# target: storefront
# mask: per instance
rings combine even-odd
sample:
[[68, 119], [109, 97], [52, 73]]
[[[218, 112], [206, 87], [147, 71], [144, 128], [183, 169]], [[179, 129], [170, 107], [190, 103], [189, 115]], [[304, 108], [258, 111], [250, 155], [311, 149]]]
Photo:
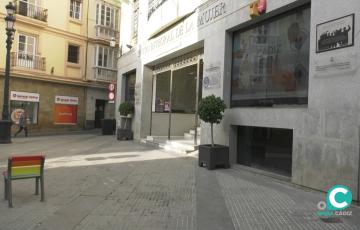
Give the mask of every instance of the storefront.
[[54, 124], [59, 125], [76, 125], [77, 123], [77, 119], [78, 109], [79, 99], [78, 97], [62, 96], [55, 96], [54, 113]]
[[19, 116], [22, 111], [26, 112], [29, 135], [33, 133], [54, 133], [65, 132], [73, 130], [79, 130], [83, 129], [85, 121], [85, 113], [86, 109], [85, 104], [85, 87], [49, 82], [25, 79], [14, 77], [12, 77], [10, 84], [10, 106], [11, 118], [15, 125], [12, 126], [12, 132], [15, 132], [18, 128], [17, 124]]
[[[189, 116], [188, 120], [194, 120], [194, 97], [200, 95], [194, 92], [198, 89], [202, 98], [213, 94], [224, 99], [227, 107], [222, 123], [214, 127], [215, 143], [230, 146], [230, 160], [233, 166], [243, 165], [285, 176], [296, 184], [324, 191], [338, 182], [351, 187], [355, 200], [359, 200], [359, 132], [360, 96], [358, 86], [360, 82], [357, 60], [359, 55], [359, 40], [355, 35], [360, 18], [356, 14], [360, 9], [359, 2], [351, 0], [345, 6], [337, 1], [328, 1], [292, 0], [288, 1], [272, 0], [258, 12], [254, 12], [253, 1], [218, 0], [205, 2], [184, 17], [180, 17], [172, 26], [163, 30], [156, 30], [140, 44], [141, 50], [135, 50], [125, 55], [119, 60], [120, 74], [136, 70], [134, 135], [137, 140], [150, 135], [179, 135], [174, 121], [180, 121], [181, 129], [187, 125], [180, 117]], [[200, 49], [204, 50], [196, 63], [190, 63], [184, 67], [176, 68], [173, 59]], [[210, 130], [208, 124], [201, 122], [201, 145], [210, 143]], [[190, 73], [199, 71], [198, 78], [203, 78], [202, 87], [193, 89], [195, 78]], [[146, 34], [149, 29], [144, 25], [140, 25]], [[120, 91], [123, 86], [120, 79], [119, 85]]]
[[153, 90], [151, 114], [151, 136], [161, 136], [168, 137], [168, 139], [184, 136], [184, 133], [199, 126], [199, 120], [197, 116], [197, 112], [198, 102], [201, 97], [202, 88], [201, 84], [202, 80], [203, 65], [202, 56], [203, 50], [198, 50], [176, 58], [162, 64], [156, 65], [153, 72]]
[[37, 93], [23, 92], [15, 91], [11, 91], [10, 96], [10, 104], [11, 120], [16, 124], [18, 124], [20, 115], [21, 113], [26, 112], [27, 118], [27, 123], [31, 125], [34, 125], [38, 124], [39, 104], [40, 99], [40, 95]]

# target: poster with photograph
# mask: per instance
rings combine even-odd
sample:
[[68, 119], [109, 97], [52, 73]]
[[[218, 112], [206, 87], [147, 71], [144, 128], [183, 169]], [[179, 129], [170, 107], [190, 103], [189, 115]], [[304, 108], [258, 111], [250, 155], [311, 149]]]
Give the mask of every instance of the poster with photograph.
[[317, 45], [316, 52], [318, 53], [341, 48], [352, 46], [354, 45], [354, 14], [350, 14], [352, 15], [345, 16], [341, 18], [336, 19], [317, 25], [316, 29]]

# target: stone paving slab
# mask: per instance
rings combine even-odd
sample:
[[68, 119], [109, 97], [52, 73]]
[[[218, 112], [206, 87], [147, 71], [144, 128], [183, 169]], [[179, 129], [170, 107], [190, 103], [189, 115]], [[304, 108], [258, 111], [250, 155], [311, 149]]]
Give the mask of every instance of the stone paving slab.
[[[343, 218], [340, 223], [325, 223], [315, 216], [317, 203], [325, 197], [324, 193], [314, 191], [285, 182], [244, 170], [236, 165], [229, 169], [206, 170], [197, 166], [196, 154], [188, 155], [172, 153], [127, 141], [121, 142], [116, 140], [114, 136], [104, 136], [93, 134], [20, 138], [14, 139], [13, 145], [0, 145], [0, 171], [6, 168], [6, 160], [10, 153], [22, 154], [41, 153], [46, 155], [45, 187], [46, 195], [46, 202], [40, 202], [40, 197], [34, 195], [34, 180], [14, 181], [14, 208], [9, 209], [5, 200], [0, 201], [0, 230], [63, 229], [85, 230], [106, 229], [126, 230], [147, 229], [191, 230], [196, 229], [273, 229], [359, 229], [360, 223], [359, 207], [352, 206], [353, 216], [349, 218]], [[0, 191], [3, 187], [3, 181], [0, 179]]]

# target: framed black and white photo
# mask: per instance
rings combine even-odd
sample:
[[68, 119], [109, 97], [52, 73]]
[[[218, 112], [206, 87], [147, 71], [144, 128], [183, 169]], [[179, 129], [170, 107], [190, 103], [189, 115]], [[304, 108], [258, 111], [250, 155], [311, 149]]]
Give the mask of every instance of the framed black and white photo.
[[337, 49], [348, 47], [354, 45], [354, 13], [346, 16], [319, 24], [316, 27], [316, 36], [317, 40], [316, 49], [316, 53], [318, 53], [327, 51]]

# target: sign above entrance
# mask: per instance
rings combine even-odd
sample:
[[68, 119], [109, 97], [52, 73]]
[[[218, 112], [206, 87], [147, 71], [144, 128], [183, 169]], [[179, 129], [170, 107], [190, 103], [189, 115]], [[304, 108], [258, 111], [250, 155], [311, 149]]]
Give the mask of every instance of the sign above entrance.
[[146, 55], [150, 54], [156, 56], [156, 54], [162, 53], [166, 51], [170, 50], [174, 48], [174, 46], [178, 46], [179, 44], [175, 43], [181, 38], [192, 33], [196, 28], [196, 21], [197, 19], [195, 14], [192, 14], [181, 22], [166, 32], [155, 38], [148, 41], [144, 46], [142, 49], [141, 55]]
[[74, 105], [78, 105], [79, 103], [79, 99], [78, 97], [62, 96], [55, 96], [55, 104], [63, 104]]
[[198, 25], [199, 27], [204, 26], [210, 23], [219, 18], [221, 18], [227, 13], [226, 8], [226, 4], [224, 1], [220, 1], [216, 0], [214, 1], [210, 1], [199, 7], [198, 21]]
[[15, 91], [11, 91], [10, 101], [11, 100], [16, 101], [33, 102], [39, 102], [40, 94], [35, 93], [21, 92]]

